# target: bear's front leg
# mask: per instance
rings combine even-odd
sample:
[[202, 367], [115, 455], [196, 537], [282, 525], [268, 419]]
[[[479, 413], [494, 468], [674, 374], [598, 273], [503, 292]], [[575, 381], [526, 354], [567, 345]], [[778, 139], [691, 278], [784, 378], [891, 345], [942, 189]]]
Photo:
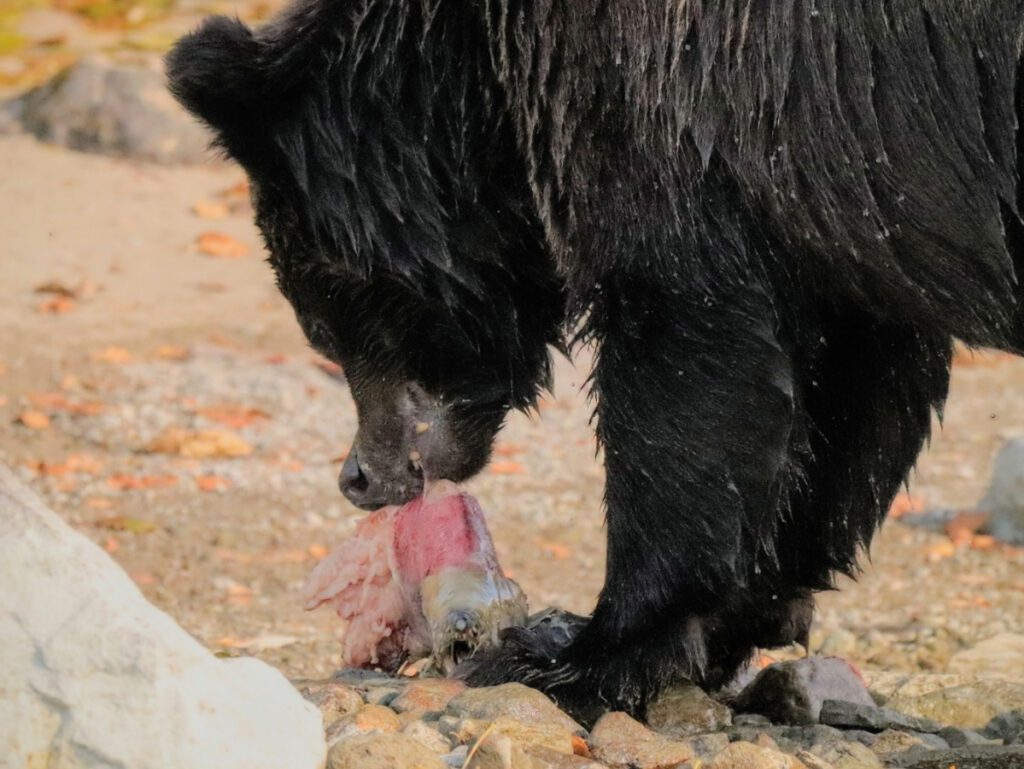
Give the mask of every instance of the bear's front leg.
[[560, 647], [542, 634], [521, 630], [510, 632], [502, 649], [483, 659], [467, 679], [478, 686], [516, 679], [543, 690], [585, 722], [612, 708], [642, 716], [650, 697], [681, 675], [702, 683], [707, 669], [738, 665], [735, 643], [730, 643], [725, 660], [707, 643], [710, 637], [731, 639], [729, 609], [744, 603], [750, 577], [774, 560], [774, 536], [779, 514], [780, 493], [790, 478], [789, 444], [794, 405], [790, 358], [776, 338], [772, 293], [748, 280], [735, 282], [731, 291], [712, 294], [621, 276], [605, 284], [591, 320], [599, 351], [593, 380], [598, 401], [598, 435], [605, 451], [608, 548], [606, 581], [591, 620], [569, 644]]

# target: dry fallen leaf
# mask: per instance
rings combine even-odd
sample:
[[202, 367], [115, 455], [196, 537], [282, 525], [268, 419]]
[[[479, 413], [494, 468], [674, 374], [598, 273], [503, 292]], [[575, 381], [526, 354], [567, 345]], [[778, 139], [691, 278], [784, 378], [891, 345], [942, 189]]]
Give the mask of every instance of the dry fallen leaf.
[[79, 401], [69, 399], [64, 393], [42, 392], [34, 392], [27, 395], [27, 401], [37, 410], [60, 411], [79, 416], [94, 416], [102, 412], [106, 405], [98, 401]]
[[523, 474], [527, 472], [525, 466], [518, 462], [512, 461], [504, 461], [500, 462], [492, 462], [489, 469], [492, 474], [501, 475]]
[[172, 454], [195, 459], [244, 456], [252, 453], [252, 446], [240, 437], [230, 432], [218, 429], [193, 431], [171, 427], [166, 429], [148, 445], [147, 450], [153, 453]]
[[927, 548], [925, 552], [928, 561], [932, 562], [936, 562], [944, 560], [954, 556], [957, 551], [957, 547], [952, 541], [946, 540], [937, 543]]
[[983, 527], [990, 517], [988, 512], [962, 511], [946, 524], [945, 529], [947, 535], [956, 545], [970, 544], [976, 533]]
[[59, 295], [43, 301], [36, 305], [35, 311], [40, 314], [66, 314], [76, 309], [76, 304], [74, 300], [66, 296]]
[[119, 490], [137, 490], [167, 488], [176, 485], [178, 479], [172, 475], [150, 476], [136, 476], [120, 473], [115, 473], [107, 479], [107, 486]]
[[98, 475], [104, 467], [104, 462], [91, 454], [83, 453], [70, 454], [63, 462], [54, 463], [43, 461], [32, 462], [28, 464], [37, 474], [52, 477], [62, 476], [71, 473], [81, 473], [91, 475]]
[[133, 355], [127, 350], [123, 348], [115, 346], [109, 346], [101, 350], [94, 352], [91, 357], [93, 361], [115, 364], [124, 364], [133, 361]]
[[199, 490], [206, 492], [211, 492], [229, 489], [231, 485], [230, 480], [221, 476], [211, 474], [196, 476], [196, 483]]
[[24, 410], [18, 417], [18, 421], [24, 426], [34, 430], [44, 430], [49, 428], [51, 423], [48, 415], [40, 411], [34, 410]]
[[104, 546], [105, 551], [109, 554], [113, 554], [117, 552], [120, 547], [120, 543], [116, 538], [112, 537], [108, 537], [105, 541]]
[[261, 409], [235, 405], [223, 405], [198, 408], [197, 413], [209, 420], [237, 429], [243, 428], [257, 422], [265, 421], [270, 418], [269, 414]]
[[191, 356], [191, 351], [186, 347], [171, 345], [161, 345], [156, 352], [156, 357], [167, 360], [173, 360], [177, 361], [186, 360]]
[[588, 746], [585, 740], [577, 735], [573, 735], [572, 739], [573, 753], [578, 756], [586, 758], [591, 758], [591, 754]]
[[571, 555], [571, 550], [569, 547], [559, 543], [541, 540], [537, 540], [537, 545], [540, 550], [550, 554], [555, 558], [559, 560], [563, 560], [568, 559]]
[[222, 201], [212, 201], [202, 200], [197, 202], [193, 206], [193, 213], [200, 218], [205, 219], [219, 219], [227, 217], [230, 212], [228, 204]]
[[152, 532], [156, 529], [156, 524], [151, 521], [123, 516], [113, 516], [107, 518], [99, 519], [93, 523], [94, 526], [112, 531], [126, 532], [134, 534], [144, 534]]
[[322, 560], [328, 553], [327, 547], [319, 544], [314, 544], [309, 546], [308, 551], [309, 555], [316, 560]]
[[70, 299], [78, 299], [95, 294], [99, 287], [94, 281], [86, 278], [82, 280], [75, 286], [70, 286], [59, 280], [50, 280], [38, 285], [34, 289], [35, 293], [49, 294]]
[[247, 245], [224, 233], [209, 231], [203, 233], [198, 237], [196, 242], [199, 252], [205, 255], [218, 258], [238, 258], [246, 256], [249, 250]]
[[220, 197], [227, 200], [248, 201], [250, 193], [248, 180], [244, 179], [219, 193]]
[[915, 496], [908, 493], [900, 493], [894, 500], [890, 508], [888, 515], [892, 518], [897, 519], [909, 514], [920, 511], [924, 509], [925, 501], [923, 497]]
[[506, 457], [512, 457], [523, 453], [527, 450], [525, 447], [519, 444], [511, 443], [499, 443], [495, 447], [493, 452], [495, 456]]

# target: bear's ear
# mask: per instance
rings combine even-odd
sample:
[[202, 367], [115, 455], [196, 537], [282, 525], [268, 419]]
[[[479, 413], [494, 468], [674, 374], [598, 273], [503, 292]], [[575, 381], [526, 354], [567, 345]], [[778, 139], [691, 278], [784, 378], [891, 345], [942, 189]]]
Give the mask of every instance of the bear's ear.
[[244, 136], [258, 107], [258, 95], [262, 89], [258, 63], [259, 45], [249, 28], [239, 21], [222, 16], [215, 16], [206, 20], [198, 29], [179, 40], [167, 56], [166, 69], [170, 91], [183, 106], [214, 129], [222, 145], [231, 153], [236, 142], [244, 141]]

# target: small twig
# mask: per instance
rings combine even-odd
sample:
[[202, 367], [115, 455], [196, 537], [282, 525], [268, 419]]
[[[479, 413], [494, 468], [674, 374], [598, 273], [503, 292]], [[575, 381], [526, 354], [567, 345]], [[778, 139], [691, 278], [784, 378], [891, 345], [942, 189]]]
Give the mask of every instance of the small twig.
[[470, 763], [476, 752], [483, 742], [493, 730], [495, 726], [495, 722], [493, 722], [481, 733], [468, 753], [466, 758], [462, 766], [462, 769], [468, 769]]

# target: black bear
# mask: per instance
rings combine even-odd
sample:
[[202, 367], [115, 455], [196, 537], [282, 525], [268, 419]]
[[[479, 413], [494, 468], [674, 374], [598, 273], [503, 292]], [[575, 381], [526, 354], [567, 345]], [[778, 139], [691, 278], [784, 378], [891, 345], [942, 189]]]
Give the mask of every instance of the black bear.
[[549, 346], [594, 342], [597, 433], [606, 455], [607, 580], [594, 612], [568, 643], [521, 629], [466, 673], [472, 684], [518, 680], [541, 688], [578, 715], [615, 707], [642, 715], [650, 697], [678, 675], [711, 687], [726, 681], [755, 648], [805, 637], [815, 591], [830, 588], [837, 573], [851, 573], [915, 460], [946, 397], [953, 339], [1020, 353], [1024, 345], [1018, 276], [1024, 251], [1020, 170], [1024, 7], [1018, 0], [671, 0], [302, 0], [255, 32], [233, 19], [214, 18], [178, 43], [168, 59], [170, 86], [181, 102], [215, 129], [219, 143], [250, 174], [257, 215], [279, 283], [313, 345], [345, 367], [361, 425], [340, 482], [347, 497], [365, 508], [409, 499], [422, 489], [423, 476], [461, 480], [481, 469], [507, 410], [528, 407], [549, 378]]

